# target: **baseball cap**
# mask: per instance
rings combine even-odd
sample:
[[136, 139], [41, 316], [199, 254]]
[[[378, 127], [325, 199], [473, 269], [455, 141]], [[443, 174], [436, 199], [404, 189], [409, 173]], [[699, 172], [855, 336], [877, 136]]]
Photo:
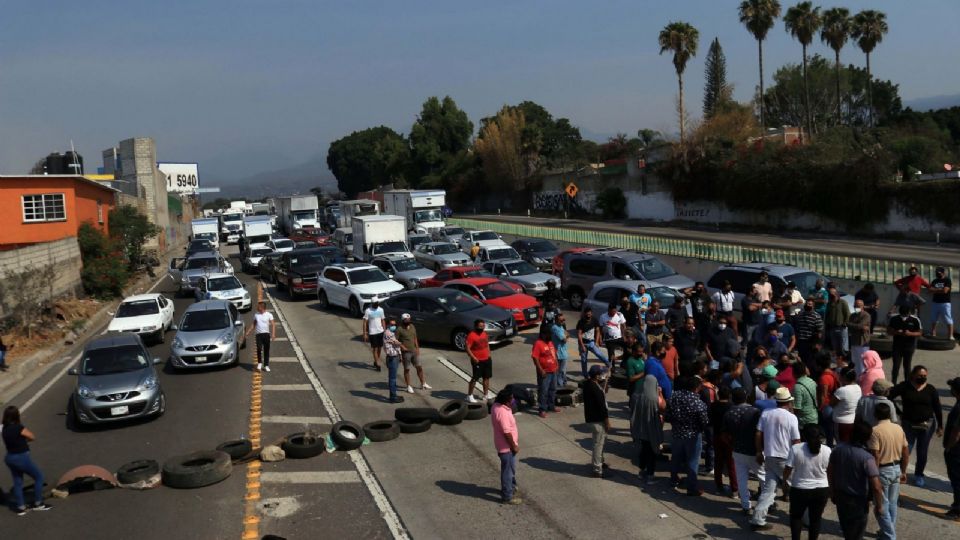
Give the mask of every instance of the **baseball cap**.
[[401, 320], [409, 320], [411, 319], [411, 315], [408, 313], [403, 313], [401, 316]]
[[762, 369], [762, 374], [770, 378], [775, 378], [778, 374], [776, 367], [772, 365], [767, 365]]
[[785, 403], [792, 402], [794, 399], [789, 390], [785, 387], [780, 387], [775, 391], [774, 399], [779, 403]]
[[589, 369], [588, 373], [588, 377], [592, 378], [603, 374], [607, 371], [605, 367], [600, 365], [594, 365]]
[[775, 316], [778, 317], [784, 317], [785, 315], [783, 310], [781, 309], [777, 309], [775, 312]]

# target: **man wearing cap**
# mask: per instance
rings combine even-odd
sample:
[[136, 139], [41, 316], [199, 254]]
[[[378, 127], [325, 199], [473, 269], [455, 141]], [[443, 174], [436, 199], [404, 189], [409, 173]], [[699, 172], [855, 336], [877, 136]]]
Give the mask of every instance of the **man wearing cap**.
[[952, 338], [954, 331], [954, 326], [952, 316], [952, 308], [950, 300], [950, 295], [952, 287], [952, 282], [950, 278], [946, 276], [944, 267], [936, 268], [935, 277], [928, 287], [928, 289], [932, 294], [930, 329], [930, 334], [935, 337], [937, 333], [937, 328], [941, 319], [943, 319], [947, 327], [947, 339]]
[[610, 428], [609, 413], [604, 390], [602, 384], [602, 378], [606, 371], [606, 367], [595, 365], [588, 370], [588, 378], [583, 387], [583, 398], [585, 422], [590, 425], [592, 434], [592, 464], [594, 477], [603, 478], [604, 461], [603, 452], [607, 434]]
[[854, 309], [847, 319], [846, 326], [849, 334], [850, 356], [853, 361], [858, 377], [862, 374], [864, 370], [862, 356], [869, 348], [869, 342], [871, 334], [870, 330], [872, 318], [870, 314], [864, 309], [864, 302], [860, 299], [856, 299], [854, 303]]
[[878, 464], [880, 483], [882, 487], [883, 504], [876, 511], [880, 531], [878, 538], [885, 540], [895, 540], [899, 487], [901, 483], [906, 483], [909, 458], [909, 448], [904, 431], [900, 426], [891, 422], [891, 407], [885, 403], [878, 403], [874, 411], [877, 420], [867, 445]]
[[[946, 420], [943, 440], [944, 444], [944, 459], [953, 493], [953, 500], [949, 510], [944, 516], [950, 519], [960, 519], [960, 407], [953, 406]], [[948, 381], [951, 393], [955, 400], [960, 404], [960, 376]]]
[[413, 394], [414, 390], [410, 382], [410, 371], [411, 365], [415, 367], [420, 383], [421, 389], [428, 390], [432, 388], [425, 380], [424, 371], [419, 359], [420, 353], [420, 349], [416, 327], [412, 323], [412, 316], [408, 313], [401, 314], [401, 325], [396, 331], [396, 337], [399, 341], [401, 345], [401, 354], [404, 370], [404, 380], [407, 388], [407, 392]]
[[855, 422], [863, 421], [874, 427], [878, 422], [875, 415], [876, 406], [882, 403], [886, 404], [890, 408], [891, 414], [890, 420], [898, 425], [899, 421], [894, 405], [887, 396], [892, 388], [892, 383], [886, 379], [876, 379], [872, 385], [872, 394], [863, 396], [858, 400], [855, 416]]
[[783, 475], [786, 462], [791, 447], [800, 442], [798, 418], [792, 412], [794, 398], [785, 387], [779, 387], [774, 395], [778, 407], [763, 412], [758, 423], [755, 441], [757, 454], [756, 461], [764, 466], [765, 479], [762, 485], [759, 500], [750, 523], [753, 531], [766, 530], [772, 528], [766, 521], [767, 512], [774, 501], [778, 483], [783, 483]]
[[792, 280], [787, 283], [780, 301], [780, 305], [783, 310], [792, 317], [796, 315], [802, 310], [804, 302], [803, 294], [797, 290], [796, 285]]

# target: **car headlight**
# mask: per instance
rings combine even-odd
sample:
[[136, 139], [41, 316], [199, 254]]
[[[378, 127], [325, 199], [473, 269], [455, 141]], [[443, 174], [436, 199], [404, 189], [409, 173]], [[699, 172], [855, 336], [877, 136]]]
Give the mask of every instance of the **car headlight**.
[[372, 299], [376, 297], [378, 295], [374, 294], [361, 293], [360, 296], [364, 299]]
[[81, 385], [77, 387], [77, 395], [82, 398], [88, 398], [93, 397], [92, 391], [88, 388]]
[[538, 257], [534, 256], [532, 259], [535, 264], [547, 264], [548, 261], [540, 257]]
[[158, 383], [157, 378], [151, 375], [144, 379], [140, 386], [140, 389], [145, 390], [151, 390], [157, 387]]
[[292, 283], [297, 284], [302, 284], [302, 278], [297, 277], [292, 279]]
[[234, 337], [233, 331], [227, 330], [220, 335], [217, 340], [217, 345], [228, 345], [233, 341]]
[[245, 300], [249, 300], [251, 297], [249, 291], [245, 291], [243, 295], [243, 297]]
[[184, 345], [180, 337], [175, 336], [171, 344], [172, 348], [177, 349], [183, 349]]
[[161, 327], [158, 325], [153, 325], [145, 327], [144, 326], [143, 330], [148, 331], [155, 331], [159, 329]]

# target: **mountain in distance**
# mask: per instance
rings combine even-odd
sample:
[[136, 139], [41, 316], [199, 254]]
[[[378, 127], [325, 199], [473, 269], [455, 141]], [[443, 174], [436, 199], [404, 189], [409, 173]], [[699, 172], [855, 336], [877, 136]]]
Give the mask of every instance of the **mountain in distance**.
[[952, 95], [947, 95], [933, 96], [908, 100], [904, 101], [904, 106], [919, 112], [960, 106], [960, 94], [954, 94]]
[[304, 194], [310, 193], [310, 188], [321, 187], [325, 193], [338, 191], [336, 180], [327, 167], [325, 156], [316, 156], [305, 162], [288, 168], [257, 173], [249, 176], [207, 181], [206, 185], [220, 187], [220, 192], [204, 194], [204, 200], [211, 200], [215, 198], [240, 199], [255, 200], [273, 196]]

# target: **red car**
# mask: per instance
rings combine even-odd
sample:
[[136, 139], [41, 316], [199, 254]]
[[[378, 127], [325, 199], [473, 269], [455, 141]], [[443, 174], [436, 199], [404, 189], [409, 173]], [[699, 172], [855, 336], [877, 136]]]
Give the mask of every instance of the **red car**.
[[443, 269], [436, 273], [432, 278], [422, 281], [420, 287], [441, 287], [447, 282], [454, 279], [475, 278], [492, 278], [496, 276], [479, 266], [456, 266]]
[[518, 327], [533, 326], [541, 323], [543, 311], [537, 299], [529, 295], [516, 292], [508, 283], [495, 278], [474, 278], [458, 279], [447, 281], [442, 288], [451, 288], [459, 290], [484, 303], [502, 308], [511, 312], [516, 322]]
[[319, 247], [331, 245], [330, 235], [328, 235], [318, 228], [308, 228], [304, 229], [296, 229], [289, 237], [289, 239], [295, 242], [310, 241], [315, 243]]
[[556, 276], [560, 276], [563, 270], [564, 258], [567, 254], [580, 253], [594, 250], [597, 248], [589, 247], [574, 247], [562, 250], [553, 257], [552, 262], [553, 274]]

